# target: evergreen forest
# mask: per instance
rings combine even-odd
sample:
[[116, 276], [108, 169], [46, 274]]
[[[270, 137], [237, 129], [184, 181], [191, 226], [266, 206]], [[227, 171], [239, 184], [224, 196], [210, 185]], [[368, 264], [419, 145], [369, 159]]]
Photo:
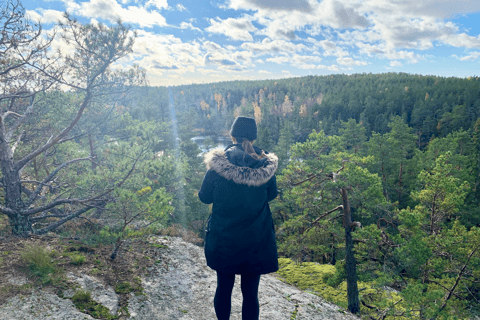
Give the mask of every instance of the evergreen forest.
[[[258, 125], [258, 138], [254, 145], [277, 155], [280, 161], [277, 173], [279, 196], [271, 203], [281, 267], [279, 274], [289, 282], [347, 308], [346, 226], [351, 230], [359, 300], [359, 314], [366, 319], [469, 319], [480, 314], [480, 77], [453, 78], [401, 73], [334, 75], [255, 81], [234, 81], [166, 87], [149, 86], [143, 70], [133, 66], [129, 69], [111, 68], [115, 62], [129, 53], [134, 40], [127, 26], [83, 25], [67, 16], [66, 23], [60, 26], [73, 49], [68, 53], [50, 53], [51, 39], [41, 37], [38, 26], [24, 23], [21, 5], [10, 0], [15, 19], [0, 20], [13, 32], [0, 34], [0, 106], [1, 110], [0, 147], [1, 176], [0, 207], [0, 232], [3, 239], [53, 234], [77, 239], [88, 245], [109, 244], [112, 259], [121, 254], [124, 243], [153, 234], [171, 234], [186, 235], [202, 247], [210, 208], [199, 201], [197, 194], [206, 170], [201, 154], [228, 138], [231, 124], [237, 116], [255, 117]], [[344, 221], [347, 198], [352, 221]], [[202, 136], [202, 144], [195, 143]]]

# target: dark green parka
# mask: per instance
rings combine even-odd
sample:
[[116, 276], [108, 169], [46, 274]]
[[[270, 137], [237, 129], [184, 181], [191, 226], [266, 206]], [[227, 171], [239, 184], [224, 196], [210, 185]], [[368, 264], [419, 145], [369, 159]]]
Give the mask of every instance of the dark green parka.
[[[268, 202], [274, 199], [278, 194], [276, 184], [275, 172], [278, 165], [278, 159], [273, 153], [265, 153], [266, 157], [259, 160], [253, 158], [245, 152], [240, 144], [234, 144], [224, 149], [214, 149], [206, 154], [205, 161], [208, 169], [199, 192], [199, 197], [202, 202], [208, 204], [213, 203], [212, 213], [208, 222], [205, 244], [205, 253], [208, 266], [217, 271], [233, 274], [263, 274], [278, 271], [278, 258], [273, 221]], [[261, 149], [254, 147], [257, 154], [261, 154]]]

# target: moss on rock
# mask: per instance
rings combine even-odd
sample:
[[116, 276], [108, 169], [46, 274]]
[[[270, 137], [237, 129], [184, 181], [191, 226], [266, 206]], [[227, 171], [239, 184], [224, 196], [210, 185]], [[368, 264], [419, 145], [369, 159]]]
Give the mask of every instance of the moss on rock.
[[[336, 267], [331, 265], [324, 265], [312, 262], [296, 263], [290, 259], [286, 258], [279, 258], [279, 263], [280, 269], [277, 273], [283, 277], [287, 283], [292, 284], [303, 290], [308, 290], [322, 297], [326, 300], [334, 303], [341, 307], [347, 309], [348, 305], [347, 296], [347, 285], [346, 281], [342, 281], [339, 285], [334, 287], [329, 285], [329, 279], [338, 274]], [[360, 292], [360, 299], [371, 300], [377, 305], [381, 305], [382, 309], [390, 307], [395, 305], [397, 311], [402, 310], [402, 305], [396, 302], [402, 299], [399, 293], [393, 292], [388, 292], [377, 287], [374, 283], [358, 281], [358, 288]], [[362, 305], [361, 312], [365, 314], [371, 314], [371, 310]], [[390, 317], [388, 316], [384, 319], [408, 319], [404, 317]]]

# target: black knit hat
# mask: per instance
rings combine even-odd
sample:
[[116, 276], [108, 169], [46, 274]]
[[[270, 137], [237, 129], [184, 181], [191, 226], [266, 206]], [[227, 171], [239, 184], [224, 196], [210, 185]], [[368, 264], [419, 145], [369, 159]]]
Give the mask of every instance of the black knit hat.
[[257, 136], [257, 127], [256, 122], [254, 118], [244, 117], [237, 117], [233, 123], [231, 129], [230, 133], [232, 137], [239, 138], [244, 138], [251, 141], [256, 140]]

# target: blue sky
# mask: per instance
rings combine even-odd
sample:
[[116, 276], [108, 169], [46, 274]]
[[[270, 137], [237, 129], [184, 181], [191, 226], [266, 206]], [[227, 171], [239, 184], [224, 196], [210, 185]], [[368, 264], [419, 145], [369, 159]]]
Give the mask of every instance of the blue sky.
[[[459, 77], [480, 76], [480, 0], [214, 0], [210, 1], [150, 0], [23, 0], [22, 3], [31, 19], [40, 20], [46, 30], [51, 29], [65, 10], [83, 23], [98, 22], [111, 24], [120, 19], [138, 31], [134, 52], [122, 60], [123, 64], [137, 63], [147, 71], [150, 85], [172, 85], [226, 81], [241, 79], [274, 79], [308, 75], [396, 72]], [[54, 44], [61, 47], [62, 43], [58, 40]]]

